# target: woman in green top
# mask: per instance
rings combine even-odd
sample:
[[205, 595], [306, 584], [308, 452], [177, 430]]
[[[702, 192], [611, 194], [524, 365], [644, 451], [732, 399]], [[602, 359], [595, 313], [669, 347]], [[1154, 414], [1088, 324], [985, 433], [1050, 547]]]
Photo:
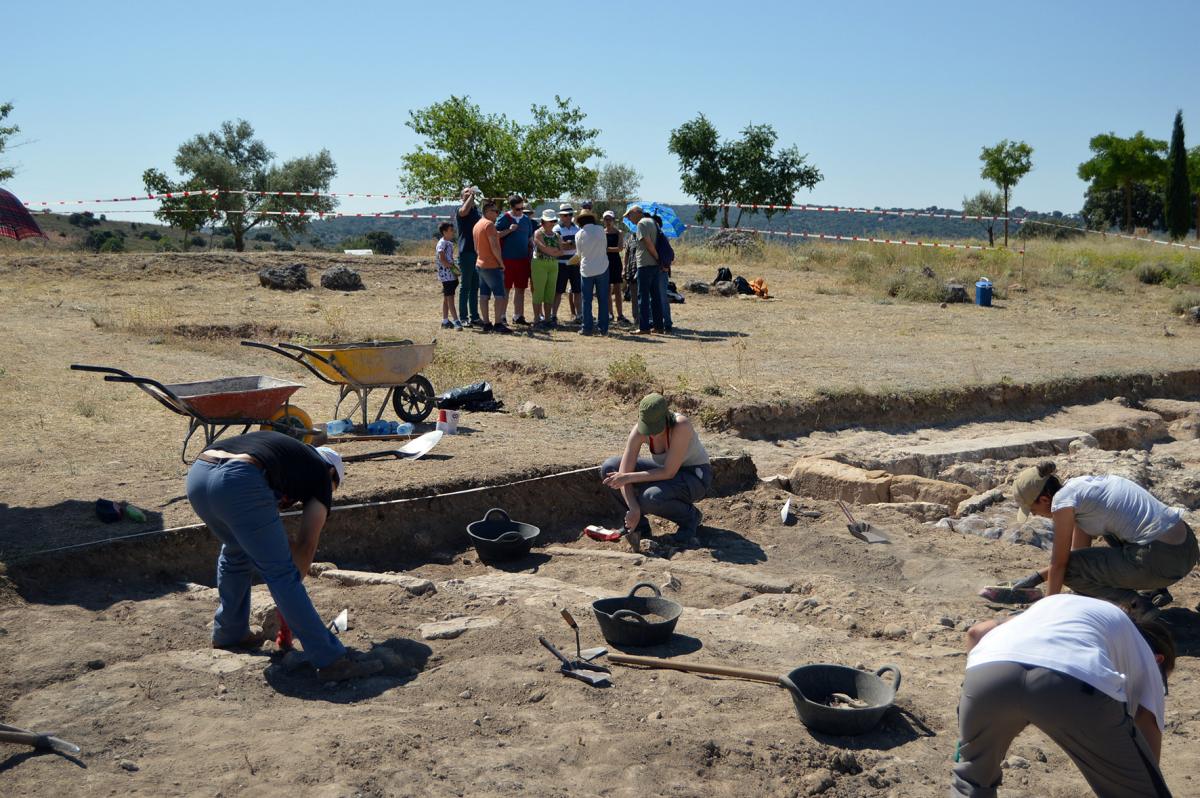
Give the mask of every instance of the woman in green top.
[[552, 232], [557, 219], [552, 209], [545, 209], [541, 217], [541, 226], [534, 232], [535, 255], [531, 265], [532, 298], [535, 320], [532, 327], [539, 329], [548, 329], [558, 270], [558, 259], [562, 254], [559, 237]]

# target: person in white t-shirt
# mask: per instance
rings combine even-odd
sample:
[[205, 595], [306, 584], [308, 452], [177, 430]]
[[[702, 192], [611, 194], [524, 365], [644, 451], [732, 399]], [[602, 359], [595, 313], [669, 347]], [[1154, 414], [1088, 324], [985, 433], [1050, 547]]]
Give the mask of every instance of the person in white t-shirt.
[[[1156, 617], [1158, 608], [1172, 600], [1166, 588], [1186, 576], [1200, 561], [1200, 551], [1195, 534], [1179, 511], [1164, 504], [1136, 483], [1116, 475], [1075, 477], [1063, 483], [1055, 474], [1055, 463], [1047, 461], [1018, 473], [1012, 491], [1022, 511], [1019, 521], [1031, 514], [1054, 519], [1054, 538], [1050, 567], [1015, 583], [1013, 588], [1029, 590], [1046, 580], [1048, 596], [1059, 593], [1064, 585], [1079, 594], [1102, 598], [1128, 608], [1136, 619]], [[1092, 548], [1093, 541], [1102, 536], [1109, 546]]]
[[1164, 725], [1166, 682], [1175, 665], [1176, 649], [1170, 634], [1160, 622], [1136, 624], [1120, 609], [1107, 601], [1062, 593], [1044, 599], [1006, 622], [987, 621], [968, 630], [968, 659], [958, 711], [960, 736], [952, 780], [951, 795], [993, 798], [1002, 780], [1002, 765], [1012, 741], [1029, 725], [1037, 727], [1064, 749], [1100, 798], [1143, 798], [1147, 796], [1171, 796], [1158, 767]]
[[[582, 319], [580, 335], [591, 335], [595, 326], [601, 336], [607, 336], [609, 331], [609, 315], [608, 290], [609, 268], [607, 253], [607, 237], [604, 229], [597, 224], [594, 211], [585, 208], [576, 216], [576, 223], [580, 228], [575, 239], [575, 245], [580, 258], [580, 270], [582, 286], [580, 308]], [[594, 318], [592, 301], [594, 295], [599, 309], [597, 322]]]

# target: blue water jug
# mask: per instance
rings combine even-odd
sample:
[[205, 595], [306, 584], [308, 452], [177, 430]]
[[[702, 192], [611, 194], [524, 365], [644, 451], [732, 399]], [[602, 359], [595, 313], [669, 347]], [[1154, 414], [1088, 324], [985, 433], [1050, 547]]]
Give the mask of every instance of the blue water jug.
[[993, 285], [988, 278], [983, 277], [975, 285], [975, 305], [982, 307], [992, 307]]
[[341, 435], [352, 431], [354, 425], [352, 420], [348, 419], [331, 421], [326, 424], [325, 431], [329, 436]]

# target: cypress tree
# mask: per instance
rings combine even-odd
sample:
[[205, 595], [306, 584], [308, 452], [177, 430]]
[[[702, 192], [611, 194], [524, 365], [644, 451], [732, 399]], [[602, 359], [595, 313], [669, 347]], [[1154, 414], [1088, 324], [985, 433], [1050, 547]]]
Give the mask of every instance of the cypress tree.
[[1164, 206], [1167, 231], [1172, 239], [1177, 240], [1185, 237], [1189, 229], [1191, 220], [1191, 190], [1189, 182], [1183, 124], [1181, 111], [1176, 112], [1168, 157], [1168, 170]]

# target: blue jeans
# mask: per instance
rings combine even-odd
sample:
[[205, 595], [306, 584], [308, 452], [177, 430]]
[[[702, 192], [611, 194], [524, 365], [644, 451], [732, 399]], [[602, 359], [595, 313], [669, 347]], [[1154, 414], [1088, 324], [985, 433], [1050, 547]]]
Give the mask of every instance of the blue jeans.
[[598, 329], [603, 334], [607, 334], [609, 327], [609, 275], [607, 269], [601, 275], [594, 277], [582, 277], [583, 316], [582, 331], [586, 333], [593, 332], [593, 294], [595, 294], [599, 307], [599, 320]]
[[461, 271], [460, 284], [461, 291], [458, 300], [458, 316], [464, 323], [469, 319], [473, 322], [480, 320], [478, 301], [479, 285], [477, 267], [477, 258], [475, 252], [466, 252], [459, 255], [458, 262]]
[[502, 266], [497, 268], [477, 268], [476, 272], [479, 282], [479, 297], [485, 301], [490, 297], [497, 299], [502, 299], [506, 297], [506, 292], [504, 286], [504, 270]]
[[[635, 483], [633, 487], [637, 493], [639, 506], [643, 516], [654, 515], [684, 526], [692, 522], [694, 504], [707, 495], [712, 483], [712, 471], [709, 465], [682, 467], [673, 478], [654, 482]], [[600, 468], [601, 479], [619, 470], [621, 457], [615, 456], [606, 459]], [[660, 467], [653, 460], [638, 459], [636, 465], [637, 471], [651, 471]]]
[[638, 267], [636, 274], [639, 313], [638, 318], [640, 331], [647, 331], [652, 328], [660, 332], [664, 330], [663, 303], [660, 288], [660, 280], [661, 270], [658, 265]]
[[295, 635], [301, 642], [308, 661], [315, 667], [324, 667], [345, 655], [345, 647], [326, 626], [311, 602], [295, 565], [273, 493], [262, 471], [255, 465], [240, 460], [230, 460], [219, 464], [196, 461], [187, 475], [187, 494], [193, 508], [210, 530], [223, 543], [217, 565], [217, 585], [220, 603], [214, 618], [213, 642], [218, 645], [234, 644], [249, 635], [249, 623], [252, 567], [262, 575], [279, 610]]
[[662, 307], [664, 327], [667, 331], [671, 330], [673, 326], [670, 307], [670, 301], [668, 295], [668, 290], [669, 273], [660, 268], [660, 294], [662, 301]]

